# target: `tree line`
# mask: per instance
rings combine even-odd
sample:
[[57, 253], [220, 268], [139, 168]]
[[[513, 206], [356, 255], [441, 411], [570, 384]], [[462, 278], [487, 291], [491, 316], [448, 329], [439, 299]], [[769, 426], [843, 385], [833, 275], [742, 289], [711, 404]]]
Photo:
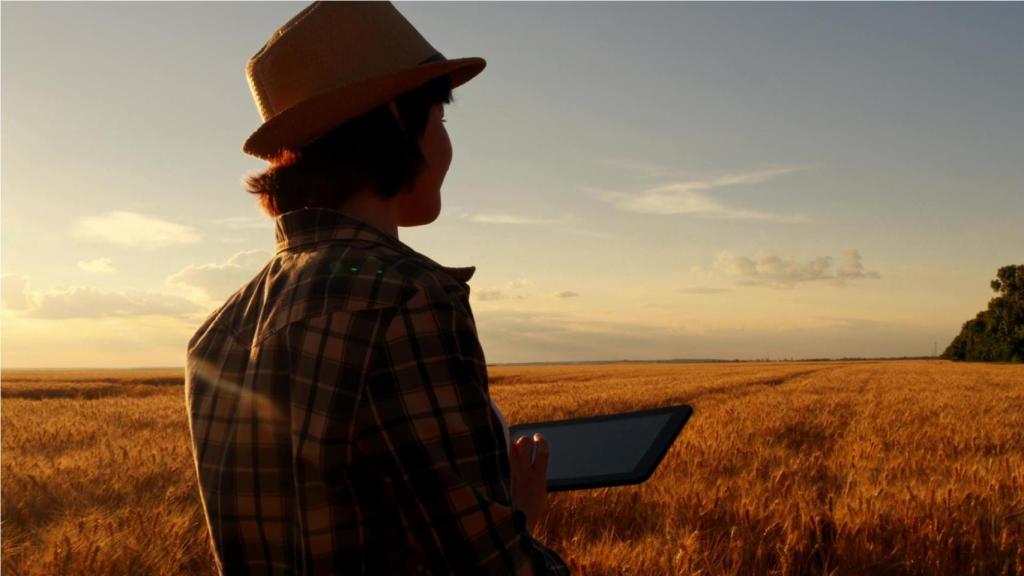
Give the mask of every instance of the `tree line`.
[[942, 355], [943, 358], [955, 360], [1008, 362], [1024, 362], [1024, 265], [1010, 265], [999, 268], [996, 279], [991, 281], [991, 287], [998, 295], [989, 301], [987, 310], [979, 312], [976, 317], [964, 323], [962, 329]]

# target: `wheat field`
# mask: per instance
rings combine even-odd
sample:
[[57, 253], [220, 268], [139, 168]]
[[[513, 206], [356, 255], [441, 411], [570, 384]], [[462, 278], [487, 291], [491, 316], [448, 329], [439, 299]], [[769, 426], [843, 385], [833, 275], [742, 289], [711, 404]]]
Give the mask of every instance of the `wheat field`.
[[[679, 403], [691, 404], [696, 412], [653, 476], [642, 485], [552, 494], [535, 536], [560, 553], [578, 575], [632, 574], [743, 575], [861, 574], [1024, 575], [1024, 366], [961, 364], [938, 361], [858, 362], [497, 366], [489, 368], [492, 395], [510, 424], [638, 410]], [[5, 371], [2, 380], [2, 568], [5, 574], [213, 574], [212, 562], [190, 456], [181, 373], [176, 371], [47, 372]]]

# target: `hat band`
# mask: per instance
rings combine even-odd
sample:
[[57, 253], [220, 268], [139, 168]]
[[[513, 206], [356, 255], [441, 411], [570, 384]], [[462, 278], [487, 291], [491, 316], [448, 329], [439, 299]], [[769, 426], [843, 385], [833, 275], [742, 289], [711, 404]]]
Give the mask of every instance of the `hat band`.
[[445, 61], [448, 59], [439, 52], [438, 52], [433, 55], [419, 62], [419, 64], [424, 64], [441, 61]]

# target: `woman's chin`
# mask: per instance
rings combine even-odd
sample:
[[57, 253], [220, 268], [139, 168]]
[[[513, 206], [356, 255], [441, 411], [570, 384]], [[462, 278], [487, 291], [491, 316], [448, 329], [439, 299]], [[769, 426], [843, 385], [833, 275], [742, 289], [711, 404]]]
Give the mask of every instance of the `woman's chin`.
[[407, 227], [419, 226], [429, 224], [435, 221], [439, 216], [441, 208], [440, 201], [427, 205], [419, 205], [410, 210], [406, 211], [402, 214], [400, 226]]
[[412, 214], [404, 215], [400, 224], [403, 227], [412, 227], [426, 225], [435, 221], [439, 215], [440, 211], [439, 209], [435, 211], [423, 211]]

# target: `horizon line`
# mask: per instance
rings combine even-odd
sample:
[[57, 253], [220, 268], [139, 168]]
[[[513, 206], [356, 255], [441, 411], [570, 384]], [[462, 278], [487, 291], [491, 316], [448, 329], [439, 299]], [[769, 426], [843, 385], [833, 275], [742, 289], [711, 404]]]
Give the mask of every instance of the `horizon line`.
[[[640, 360], [634, 359], [600, 360], [531, 361], [487, 363], [487, 366], [561, 365], [598, 364], [641, 363], [678, 363], [682, 364], [703, 363], [771, 363], [794, 362], [855, 361], [941, 359], [941, 356], [924, 355], [920, 356], [900, 356], [866, 357], [852, 356], [832, 357], [784, 358], [775, 359], [765, 358], [748, 359], [696, 358], [679, 358]], [[2, 371], [114, 371], [169, 370], [185, 370], [185, 366], [144, 366], [122, 367], [91, 367], [72, 366], [68, 367], [3, 367]]]

